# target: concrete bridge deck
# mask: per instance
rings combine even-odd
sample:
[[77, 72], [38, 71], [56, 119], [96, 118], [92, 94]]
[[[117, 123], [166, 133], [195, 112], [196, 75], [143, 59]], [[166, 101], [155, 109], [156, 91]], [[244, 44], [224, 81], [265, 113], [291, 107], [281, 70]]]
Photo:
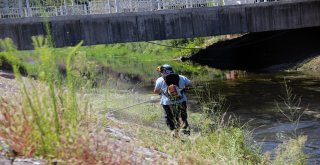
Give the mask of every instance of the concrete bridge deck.
[[56, 47], [72, 46], [83, 40], [85, 45], [89, 45], [130, 42], [160, 40], [197, 37], [230, 34], [254, 32], [270, 31], [320, 26], [320, 0], [295, 0], [291, 1], [248, 4], [199, 8], [195, 8], [175, 10], [163, 10], [148, 12], [136, 12], [93, 15], [65, 16], [44, 18], [28, 18], [6, 19], [0, 19], [0, 38], [4, 38], [8, 37], [12, 39], [19, 49], [33, 49], [31, 40], [31, 36], [46, 34], [45, 22], [47, 22], [51, 30], [51, 34]]

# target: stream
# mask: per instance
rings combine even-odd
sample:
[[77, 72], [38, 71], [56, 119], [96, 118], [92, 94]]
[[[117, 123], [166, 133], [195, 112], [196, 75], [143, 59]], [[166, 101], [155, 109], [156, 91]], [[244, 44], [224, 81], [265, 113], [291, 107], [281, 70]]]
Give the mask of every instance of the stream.
[[[307, 139], [305, 145], [304, 152], [308, 154], [308, 164], [320, 164], [320, 73], [294, 72], [295, 71], [285, 72], [276, 72], [254, 73], [235, 70], [230, 71], [219, 71], [219, 76], [215, 73], [205, 73], [208, 75], [201, 75], [203, 79], [190, 78], [194, 84], [193, 87], [205, 93], [208, 91], [215, 95], [220, 94], [226, 98], [228, 106], [228, 112], [235, 114], [242, 124], [247, 123], [249, 130], [252, 130], [253, 140], [259, 144], [263, 153], [270, 151], [272, 160], [274, 157], [275, 148], [286, 140], [293, 136], [306, 135]], [[284, 99], [288, 98], [288, 92], [290, 94], [292, 108], [298, 112], [303, 112], [302, 116], [297, 120], [299, 125], [295, 125], [287, 119], [289, 118], [279, 112], [278, 104], [282, 110], [288, 111], [288, 106], [283, 105]], [[192, 90], [187, 94], [189, 99], [188, 111], [199, 113], [199, 107], [193, 105], [199, 97], [206, 98], [195, 94]], [[146, 85], [142, 85], [136, 90], [142, 93], [150, 94], [153, 89], [153, 83]], [[145, 69], [148, 72], [154, 72], [153, 70]], [[192, 128], [192, 123], [190, 123], [192, 129], [197, 130], [197, 128]], [[185, 76], [192, 77], [190, 74]], [[142, 67], [146, 65], [138, 65]]]
[[[308, 164], [320, 164], [320, 78], [320, 74], [312, 74], [296, 72], [262, 73], [249, 73], [238, 71], [229, 71], [225, 73], [224, 79], [214, 80], [206, 83], [204, 90], [209, 90], [225, 96], [229, 106], [228, 111], [234, 113], [240, 119], [241, 123], [248, 123], [249, 127], [252, 132], [254, 141], [261, 145], [262, 152], [271, 151], [271, 158], [274, 158], [274, 149], [285, 140], [291, 136], [302, 135], [307, 135], [307, 140], [303, 151], [309, 155]], [[276, 104], [281, 105], [286, 97], [290, 97], [285, 94], [291, 89], [292, 104], [297, 112], [303, 112], [301, 117], [297, 126], [290, 122], [287, 117], [280, 112]], [[285, 84], [288, 86], [286, 91]], [[294, 95], [296, 99], [292, 99]], [[284, 110], [288, 106], [284, 106]]]

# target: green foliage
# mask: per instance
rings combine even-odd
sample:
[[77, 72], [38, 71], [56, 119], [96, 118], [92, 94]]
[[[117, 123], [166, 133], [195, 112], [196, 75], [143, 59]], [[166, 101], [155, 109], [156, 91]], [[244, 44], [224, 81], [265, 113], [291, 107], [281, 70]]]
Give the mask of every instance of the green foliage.
[[291, 165], [302, 165], [307, 164], [307, 158], [303, 151], [304, 146], [307, 139], [307, 137], [305, 136], [301, 136], [295, 139], [290, 139], [282, 144], [279, 145], [276, 150], [276, 156], [273, 164], [276, 165], [290, 164]]
[[320, 70], [320, 55], [317, 56], [305, 62], [300, 66], [299, 66], [298, 70], [305, 71], [312, 71], [316, 72]]
[[233, 116], [226, 113], [228, 109], [228, 103], [226, 97], [219, 93], [217, 93], [209, 88], [209, 84], [202, 84], [202, 89], [197, 90], [196, 88], [194, 91], [195, 95], [196, 95], [201, 106], [202, 111], [199, 123], [199, 127], [201, 128], [203, 134], [211, 133], [212, 132], [217, 129], [222, 128], [227, 128], [236, 124], [236, 119], [231, 118], [233, 117]]
[[[55, 157], [62, 157], [61, 149], [66, 146], [73, 145], [77, 136], [75, 136], [79, 130], [79, 125], [82, 117], [77, 113], [81, 109], [85, 111], [86, 109], [79, 108], [77, 102], [72, 77], [69, 76], [71, 71], [72, 71], [70, 66], [72, 57], [80, 45], [75, 47], [70, 50], [66, 60], [67, 76], [67, 87], [62, 86], [62, 77], [59, 73], [56, 63], [55, 64], [56, 59], [51, 48], [46, 45], [47, 42], [45, 38], [41, 37], [34, 37], [33, 40], [36, 52], [39, 56], [39, 79], [44, 83], [36, 83], [32, 80], [25, 79], [21, 76], [19, 71], [18, 60], [14, 55], [16, 51], [13, 47], [9, 46], [8, 41], [1, 41], [7, 44], [3, 46], [7, 49], [0, 54], [9, 61], [13, 67], [15, 76], [20, 84], [22, 97], [21, 103], [17, 102], [7, 102], [7, 100], [2, 100], [1, 114], [4, 116], [11, 116], [6, 120], [2, 121], [0, 131], [2, 135], [14, 148], [19, 154], [28, 155], [40, 155], [48, 158]], [[27, 133], [18, 141], [14, 138], [18, 138], [19, 133], [18, 132], [23, 130]], [[10, 132], [4, 126], [10, 124], [9, 127]], [[13, 111], [19, 117], [18, 119], [13, 113]]]
[[293, 134], [296, 134], [296, 130], [299, 124], [300, 119], [304, 113], [305, 109], [300, 106], [301, 101], [301, 97], [300, 97], [293, 93], [293, 89], [290, 87], [286, 81], [287, 80], [284, 80], [283, 91], [283, 95], [280, 95], [279, 97], [281, 101], [275, 101], [276, 106], [278, 111], [286, 117], [295, 127]]
[[[35, 52], [17, 52], [10, 40], [0, 40], [2, 47], [5, 51], [0, 53], [1, 56], [12, 64], [16, 77], [21, 86], [22, 99], [4, 98], [0, 100], [0, 134], [15, 151], [22, 155], [29, 156], [39, 155], [49, 159], [76, 159], [85, 164], [109, 164], [99, 159], [112, 159], [112, 153], [118, 149], [110, 151], [100, 146], [101, 143], [88, 138], [89, 121], [106, 117], [101, 114], [111, 109], [121, 108], [144, 101], [150, 97], [128, 92], [121, 93], [115, 89], [111, 92], [107, 89], [106, 95], [97, 92], [93, 94], [87, 99], [83, 96], [79, 96], [83, 88], [91, 89], [98, 75], [100, 65], [109, 67], [119, 72], [128, 72], [134, 74], [145, 74], [151, 77], [156, 76], [149, 72], [155, 69], [155, 66], [169, 62], [162, 59], [168, 60], [172, 59], [171, 53], [176, 53], [174, 57], [189, 52], [146, 43], [141, 43], [92, 46], [93, 47], [80, 47], [81, 43], [75, 47], [59, 49], [52, 49], [49, 39], [41, 37], [34, 37]], [[179, 164], [272, 164], [269, 158], [263, 158], [256, 146], [250, 143], [250, 134], [239, 125], [236, 119], [227, 115], [228, 106], [226, 98], [221, 94], [212, 92], [211, 90], [195, 91], [200, 97], [202, 113], [188, 113], [192, 124], [200, 128], [199, 133], [193, 133], [189, 138], [172, 138], [163, 131], [155, 129], [151, 130], [134, 124], [130, 129], [130, 132], [136, 129], [142, 144], [169, 154], [175, 157]], [[134, 107], [129, 110], [124, 110], [115, 114], [139, 124], [143, 124], [149, 126], [160, 120], [163, 113], [158, 105], [154, 103], [150, 103]], [[293, 139], [279, 146], [274, 164], [304, 164], [305, 156], [301, 150], [305, 141], [305, 137]], [[177, 72], [196, 75], [207, 74], [213, 77], [222, 73], [205, 67], [199, 67], [186, 63], [182, 64], [174, 61], [170, 61]], [[35, 69], [31, 71], [38, 76], [38, 81], [26, 79], [20, 75], [19, 68], [23, 64], [19, 58], [26, 54], [35, 60]], [[160, 42], [166, 44], [195, 47], [205, 43], [205, 39], [191, 39], [189, 40], [176, 40]], [[286, 87], [286, 97], [291, 98], [286, 100], [299, 103], [290, 89]], [[89, 107], [99, 110], [99, 115], [92, 116]], [[65, 68], [65, 75], [59, 74]], [[93, 105], [89, 104], [89, 100], [94, 100]], [[284, 105], [291, 105], [287, 101]], [[298, 107], [295, 103], [291, 107]], [[130, 164], [127, 162], [119, 164]]]
[[[163, 64], [168, 63], [173, 66], [176, 72], [182, 74], [186, 75], [190, 77], [198, 77], [204, 74], [209, 73], [209, 69], [192, 64], [189, 62], [182, 63], [177, 59], [184, 55], [189, 55], [199, 51], [198, 47], [205, 47], [203, 46], [212, 40], [211, 38], [196, 38], [194, 39], [184, 39], [161, 41], [145, 42], [141, 42], [121, 44], [101, 45], [85, 47], [80, 48], [81, 51], [86, 52], [87, 58], [93, 61], [99, 61], [98, 64], [112, 69], [118, 72], [124, 73], [128, 73], [134, 75], [140, 76], [147, 81], [154, 78], [158, 76], [155, 70], [156, 67]], [[192, 48], [190, 49], [183, 49], [185, 48]], [[215, 42], [218, 40], [214, 40]]]
[[[212, 38], [205, 38], [185, 39], [161, 41], [154, 41], [155, 44], [143, 42], [120, 44], [102, 45], [83, 47], [79, 48], [74, 57], [75, 58], [72, 65], [73, 68], [77, 68], [80, 70], [74, 69], [77, 73], [73, 73], [77, 82], [81, 81], [76, 88], [83, 85], [87, 88], [91, 85], [99, 83], [99, 80], [107, 78], [101, 76], [99, 68], [111, 69], [114, 73], [126, 73], [137, 77], [141, 77], [144, 81], [148, 82], [154, 78], [159, 76], [155, 69], [158, 66], [167, 63], [173, 66], [176, 72], [187, 76], [194, 79], [203, 79], [202, 77], [208, 78], [208, 75], [213, 78], [217, 76], [221, 75], [220, 71], [211, 69], [207, 67], [201, 67], [190, 63], [192, 62], [186, 62], [182, 63], [176, 59], [184, 55], [189, 55], [193, 53], [192, 51], [198, 51], [198, 49], [181, 49], [185, 47], [192, 48], [203, 47], [209, 43], [217, 41], [216, 37]], [[36, 65], [40, 65], [40, 59], [36, 52], [32, 51], [20, 51], [14, 55], [20, 59], [21, 59], [23, 66], [27, 68], [28, 72], [32, 75], [39, 75], [40, 71]], [[51, 49], [52, 53], [55, 54], [54, 59], [57, 63], [59, 71], [65, 71], [65, 63], [60, 59], [64, 59], [67, 56], [68, 48], [61, 48], [59, 49]], [[47, 36], [45, 44], [52, 48], [53, 44], [49, 36]], [[84, 61], [89, 61], [89, 63], [84, 66]], [[13, 44], [6, 44], [10, 47]], [[48, 27], [46, 31], [51, 31]], [[211, 76], [212, 72], [216, 75]], [[85, 71], [85, 69], [89, 69], [89, 71]]]
[[64, 1], [68, 2], [66, 3], [70, 3], [73, 1], [71, 0], [29, 0], [30, 4], [32, 4], [36, 6], [59, 6], [64, 5]]
[[252, 147], [246, 144], [247, 136], [248, 136], [244, 131], [239, 128], [233, 127], [226, 127], [217, 129], [210, 133], [206, 134], [194, 134], [187, 138], [173, 138], [168, 135], [158, 132], [155, 130], [148, 131], [145, 129], [141, 130], [141, 129], [138, 130], [139, 134], [139, 138], [146, 143], [158, 149], [163, 152], [167, 153], [175, 157], [180, 164], [259, 164], [262, 159], [259, 153], [257, 150], [253, 150]]
[[162, 111], [158, 109], [155, 108], [155, 105], [152, 106], [147, 108], [143, 108], [143, 111], [145, 111], [138, 116], [142, 116], [143, 122], [144, 124], [149, 125], [153, 124], [154, 123], [162, 117]]
[[[81, 43], [74, 47], [64, 49], [63, 53], [57, 54], [58, 50], [53, 49], [50, 45], [48, 39], [41, 37], [34, 37], [32, 38], [35, 49], [33, 56], [37, 59], [36, 66], [37, 80], [30, 79], [21, 76], [18, 68], [19, 60], [15, 55], [20, 54], [10, 45], [11, 41], [7, 40], [1, 41], [7, 49], [0, 53], [1, 57], [4, 57], [12, 65], [17, 82], [20, 86], [20, 94], [14, 95], [10, 97], [0, 98], [0, 135], [16, 154], [23, 156], [30, 157], [40, 156], [50, 161], [54, 159], [62, 160], [67, 164], [129, 164], [128, 158], [123, 158], [122, 154], [118, 154], [114, 158], [113, 153], [118, 147], [109, 148], [107, 143], [108, 139], [104, 138], [102, 143], [95, 138], [89, 135], [89, 129], [95, 128], [96, 132], [99, 126], [94, 125], [96, 118], [92, 114], [87, 98], [81, 95], [81, 90], [77, 89], [76, 83], [82, 82], [76, 73], [81, 72], [89, 68], [80, 60], [85, 60], [81, 52], [76, 53], [79, 48]], [[59, 69], [61, 63], [65, 63], [65, 75], [61, 75]]]
[[91, 89], [95, 84], [97, 80], [97, 75], [99, 71], [98, 65], [97, 62], [88, 59], [86, 52], [82, 51], [77, 51], [75, 54], [74, 58], [71, 65], [72, 69], [71, 73], [73, 77], [73, 82], [76, 86], [76, 88]]
[[285, 141], [277, 147], [276, 152], [276, 157], [273, 164], [278, 165], [285, 164], [300, 165], [307, 164], [306, 159], [307, 161], [307, 155], [303, 151], [304, 146], [307, 139], [307, 136], [298, 136], [297, 129], [299, 125], [300, 119], [304, 113], [305, 109], [300, 106], [301, 101], [301, 97], [299, 97], [293, 93], [293, 88], [291, 88], [286, 80], [284, 80], [283, 90], [283, 94], [279, 96], [282, 102], [275, 101], [278, 111], [286, 117], [296, 128], [291, 132], [292, 137]]

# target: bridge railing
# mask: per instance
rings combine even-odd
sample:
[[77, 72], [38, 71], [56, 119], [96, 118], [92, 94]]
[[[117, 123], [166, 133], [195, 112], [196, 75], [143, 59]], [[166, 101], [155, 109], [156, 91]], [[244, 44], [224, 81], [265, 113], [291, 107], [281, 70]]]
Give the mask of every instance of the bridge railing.
[[4, 8], [0, 9], [0, 19], [9, 18], [35, 17], [61, 16], [72, 15], [79, 15], [100, 14], [115, 13], [128, 12], [151, 11], [169, 9], [195, 8], [208, 7], [223, 5], [250, 3], [264, 2], [275, 1], [280, 1], [278, 0], [97, 0], [86, 3], [69, 5], [55, 6], [34, 6], [15, 8]]
[[26, 14], [24, 14], [24, 10], [19, 8], [8, 8], [6, 9], [0, 9], [0, 18], [17, 18], [22, 17]]

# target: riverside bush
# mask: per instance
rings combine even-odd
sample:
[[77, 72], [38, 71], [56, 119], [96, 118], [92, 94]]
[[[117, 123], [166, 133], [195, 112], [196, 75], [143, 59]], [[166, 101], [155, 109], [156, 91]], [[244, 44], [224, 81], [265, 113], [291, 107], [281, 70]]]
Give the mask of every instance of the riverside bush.
[[17, 51], [10, 40], [2, 40], [1, 45], [4, 51], [0, 52], [0, 56], [3, 57], [12, 65], [15, 77], [20, 86], [20, 92], [10, 97], [1, 98], [0, 103], [0, 135], [11, 148], [15, 156], [24, 156], [31, 157], [40, 156], [45, 158], [50, 161], [55, 159], [59, 159], [72, 164], [102, 164], [125, 162], [127, 161], [119, 154], [115, 160], [111, 150], [117, 149], [110, 146], [107, 140], [97, 148], [97, 141], [90, 136], [89, 131], [93, 126], [92, 115], [87, 101], [78, 95], [75, 86], [75, 82], [74, 68], [72, 64], [75, 54], [81, 43], [74, 47], [69, 48], [67, 55], [63, 61], [65, 61], [66, 73], [65, 77], [61, 75], [58, 68], [56, 56], [53, 52], [53, 48], [49, 47], [47, 39], [43, 37], [32, 37], [35, 48], [35, 52], [39, 57], [38, 80], [22, 77], [19, 71], [19, 59], [15, 57]]

